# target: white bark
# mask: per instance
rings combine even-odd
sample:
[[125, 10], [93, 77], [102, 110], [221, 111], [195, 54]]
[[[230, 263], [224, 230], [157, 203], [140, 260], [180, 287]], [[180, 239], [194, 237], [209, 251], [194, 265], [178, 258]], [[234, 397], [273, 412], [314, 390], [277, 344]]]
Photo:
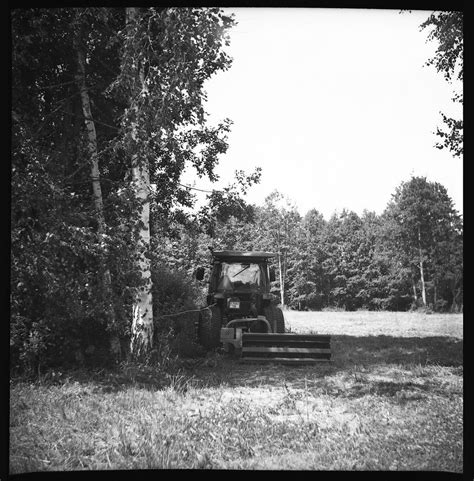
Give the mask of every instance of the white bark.
[[90, 156], [91, 172], [91, 180], [92, 184], [94, 207], [95, 205], [98, 224], [98, 230], [100, 234], [104, 233], [105, 227], [105, 223], [103, 211], [103, 203], [100, 180], [100, 173], [98, 163], [97, 135], [96, 134], [95, 124], [93, 120], [90, 105], [90, 100], [85, 79], [85, 61], [84, 54], [79, 44], [80, 43], [76, 43], [77, 63], [77, 73], [76, 78], [80, 92], [82, 109], [86, 125], [88, 140], [88, 147]]
[[153, 337], [153, 327], [151, 281], [151, 271], [150, 260], [144, 253], [150, 249], [150, 222], [149, 218], [150, 206], [148, 198], [150, 191], [150, 185], [148, 165], [144, 162], [139, 162], [136, 155], [132, 160], [132, 178], [137, 198], [142, 201], [142, 206], [140, 216], [141, 226], [139, 234], [140, 243], [145, 252], [141, 252], [139, 260], [139, 265], [144, 286], [139, 290], [133, 306], [132, 321], [131, 351], [137, 358], [151, 349]]
[[[132, 163], [131, 168], [133, 185], [136, 197], [140, 200], [142, 205], [140, 215], [141, 226], [139, 232], [140, 256], [138, 261], [142, 279], [144, 285], [137, 294], [132, 310], [131, 343], [130, 347], [133, 355], [137, 358], [151, 350], [153, 338], [153, 327], [152, 296], [151, 289], [152, 285], [150, 259], [144, 254], [150, 250], [150, 205], [149, 201], [150, 187], [149, 167], [147, 159], [140, 159], [135, 151], [132, 155]], [[126, 21], [128, 26], [132, 25], [138, 18], [139, 12], [137, 8], [126, 8]], [[143, 64], [139, 69], [139, 80], [143, 91], [146, 90]], [[136, 122], [132, 129], [131, 136], [136, 146], [139, 141]], [[135, 114], [135, 118], [138, 118], [138, 105], [131, 100]]]
[[414, 277], [412, 277], [412, 285], [414, 297], [415, 304], [417, 302], [418, 298], [417, 294], [416, 285]]
[[462, 291], [461, 287], [457, 287], [457, 285], [460, 279], [456, 277], [451, 281], [451, 290], [453, 298], [453, 300], [451, 306], [451, 312], [462, 312], [463, 307], [462, 309], [463, 304], [458, 302], [458, 300], [460, 296]]
[[418, 244], [420, 260], [419, 261], [419, 266], [421, 283], [422, 291], [422, 298], [423, 304], [426, 308], [427, 303], [426, 298], [426, 289], [424, 275], [423, 260], [423, 256], [421, 246], [421, 236], [420, 227], [418, 227]]
[[277, 235], [277, 244], [278, 254], [279, 270], [280, 292], [280, 303], [283, 310], [284, 307], [284, 284], [282, 267], [281, 256], [281, 251], [280, 232], [279, 228], [278, 226]]
[[281, 252], [278, 253], [279, 265], [279, 273], [280, 285], [280, 289], [281, 305], [283, 309], [284, 307], [284, 287], [282, 270], [281, 253]]

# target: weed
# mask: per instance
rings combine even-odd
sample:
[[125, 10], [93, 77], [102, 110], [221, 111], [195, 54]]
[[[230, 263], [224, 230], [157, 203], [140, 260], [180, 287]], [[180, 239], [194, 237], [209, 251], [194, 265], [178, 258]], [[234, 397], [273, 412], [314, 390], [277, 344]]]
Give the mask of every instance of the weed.
[[186, 394], [189, 389], [193, 386], [193, 382], [194, 380], [192, 376], [190, 377], [186, 375], [177, 373], [179, 374], [172, 374], [166, 376], [169, 383], [169, 389], [178, 394], [182, 395]]

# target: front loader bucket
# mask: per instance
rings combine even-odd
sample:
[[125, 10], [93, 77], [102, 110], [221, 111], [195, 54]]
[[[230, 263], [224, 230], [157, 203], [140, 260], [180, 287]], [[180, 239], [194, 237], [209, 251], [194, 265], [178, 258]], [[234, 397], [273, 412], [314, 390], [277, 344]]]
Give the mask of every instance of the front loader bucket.
[[326, 335], [300, 334], [284, 333], [286, 334], [268, 333], [242, 333], [242, 349], [241, 360], [247, 362], [270, 362], [293, 363], [303, 363], [307, 364], [321, 362], [327, 362], [331, 360], [330, 336]]

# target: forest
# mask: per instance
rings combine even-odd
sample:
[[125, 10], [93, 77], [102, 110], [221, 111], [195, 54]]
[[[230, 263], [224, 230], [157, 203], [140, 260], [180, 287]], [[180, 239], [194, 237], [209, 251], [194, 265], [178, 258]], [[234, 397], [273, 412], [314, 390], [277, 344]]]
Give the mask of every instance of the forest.
[[[46, 366], [117, 362], [131, 355], [139, 357], [156, 348], [161, 333], [170, 328], [174, 313], [200, 308], [205, 300], [206, 278], [200, 283], [193, 278], [197, 267], [210, 265], [210, 249], [271, 251], [280, 254], [274, 258], [277, 275], [271, 289], [276, 303], [293, 310], [373, 310], [443, 312], [463, 312], [463, 222], [444, 186], [425, 177], [410, 177], [398, 186], [382, 214], [366, 211], [360, 216], [348, 208], [325, 219], [316, 207], [303, 215], [284, 194], [284, 186], [276, 186], [261, 206], [246, 202], [246, 194], [264, 175], [258, 166], [253, 173], [237, 170], [225, 188], [208, 192], [205, 204], [197, 209], [194, 189], [180, 182], [184, 168], [193, 168], [197, 178], [217, 181], [216, 166], [228, 148], [229, 118], [210, 126], [205, 109], [205, 83], [212, 76], [231, 67], [232, 59], [224, 52], [235, 20], [219, 8], [62, 8], [56, 9], [12, 9], [11, 178], [10, 356], [12, 369], [36, 371]], [[455, 135], [439, 131], [444, 146], [460, 154], [459, 125], [444, 119]], [[433, 25], [439, 25], [440, 16], [431, 18]]]

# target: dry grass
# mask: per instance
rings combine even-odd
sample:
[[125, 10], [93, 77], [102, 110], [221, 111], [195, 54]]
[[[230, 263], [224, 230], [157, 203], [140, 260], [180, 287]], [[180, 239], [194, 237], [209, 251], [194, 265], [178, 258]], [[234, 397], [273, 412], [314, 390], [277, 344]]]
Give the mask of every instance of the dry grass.
[[[418, 315], [399, 316], [398, 328], [410, 325], [414, 332], [408, 335], [393, 328], [391, 313], [375, 313], [328, 313], [339, 317], [332, 318], [334, 363], [305, 367], [241, 364], [219, 355], [212, 356], [173, 375], [163, 375], [157, 372], [130, 369], [125, 372], [103, 374], [96, 379], [84, 377], [84, 373], [69, 373], [59, 382], [14, 382], [11, 387], [10, 430], [10, 473], [45, 470], [180, 468], [358, 470], [425, 470], [462, 472], [463, 402], [462, 340], [456, 336], [449, 337], [446, 332], [462, 332], [459, 316], [438, 317], [437, 330], [424, 324], [435, 317]], [[316, 323], [309, 313], [287, 313], [293, 329], [303, 330]], [[358, 333], [345, 331], [338, 322], [347, 326], [351, 319], [353, 324], [360, 321]], [[387, 329], [382, 336], [378, 333], [385, 323]]]

